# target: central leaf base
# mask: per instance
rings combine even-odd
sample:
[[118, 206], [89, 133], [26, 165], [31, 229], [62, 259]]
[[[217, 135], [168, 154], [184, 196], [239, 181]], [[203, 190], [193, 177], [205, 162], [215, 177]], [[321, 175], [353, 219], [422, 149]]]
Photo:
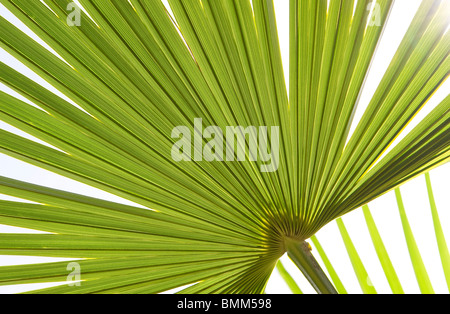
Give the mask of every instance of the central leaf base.
[[295, 239], [290, 238], [286, 238], [284, 244], [289, 257], [296, 265], [301, 271], [317, 292], [321, 294], [337, 294], [337, 292], [333, 285], [328, 278], [314, 257], [311, 252], [312, 250], [310, 245], [305, 241], [299, 241]]

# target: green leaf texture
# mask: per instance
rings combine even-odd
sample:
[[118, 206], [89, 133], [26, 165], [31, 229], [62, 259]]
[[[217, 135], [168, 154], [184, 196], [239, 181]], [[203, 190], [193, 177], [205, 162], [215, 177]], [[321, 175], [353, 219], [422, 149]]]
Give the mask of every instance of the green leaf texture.
[[[0, 193], [32, 201], [37, 204], [0, 201], [0, 223], [49, 232], [44, 235], [1, 234], [0, 254], [76, 258], [81, 266], [83, 283], [78, 287], [62, 286], [41, 291], [45, 293], [157, 293], [188, 285], [183, 293], [262, 293], [279, 258], [286, 252], [285, 239], [303, 242], [332, 221], [450, 159], [449, 96], [383, 158], [385, 152], [448, 76], [450, 70], [448, 21], [449, 1], [439, 0], [423, 1], [357, 128], [346, 143], [360, 96], [394, 1], [376, 0], [380, 12], [366, 10], [371, 0], [335, 0], [290, 0], [290, 43], [289, 86], [285, 83], [273, 0], [169, 0], [173, 18], [160, 0], [79, 0], [83, 7], [80, 27], [67, 24], [69, 0], [0, 0], [2, 4], [54, 51], [50, 51], [0, 16], [0, 46], [66, 97], [61, 97], [0, 61], [0, 81], [35, 105], [0, 91], [0, 119], [51, 146], [44, 145], [0, 129], [0, 152], [139, 204], [130, 206], [0, 177]], [[204, 126], [258, 126], [279, 127], [279, 166], [276, 172], [264, 172], [266, 162], [210, 162], [203, 160], [175, 163], [170, 154], [176, 141], [171, 134], [177, 125], [192, 128], [195, 119], [201, 118]], [[0, 267], [0, 285], [43, 282], [65, 282], [68, 263]], [[364, 274], [347, 238], [347, 245], [362, 279]], [[380, 26], [369, 25], [375, 14], [380, 14]], [[346, 289], [335, 283], [340, 293]], [[193, 149], [192, 156], [202, 153]], [[274, 132], [266, 140], [274, 140]]]

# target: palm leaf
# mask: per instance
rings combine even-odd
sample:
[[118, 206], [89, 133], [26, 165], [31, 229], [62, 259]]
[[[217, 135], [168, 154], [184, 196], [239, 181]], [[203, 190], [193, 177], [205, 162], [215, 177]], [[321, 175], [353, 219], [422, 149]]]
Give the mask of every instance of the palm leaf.
[[386, 277], [388, 281], [393, 293], [398, 294], [403, 294], [404, 292], [401, 284], [392, 263], [376, 225], [372, 215], [368, 206], [367, 205], [363, 207], [364, 214], [369, 231], [375, 248]]
[[292, 293], [297, 294], [303, 294], [301, 290], [297, 284], [294, 279], [285, 268], [281, 261], [279, 261], [276, 267], [281, 276], [287, 284], [292, 292]]
[[[325, 265], [330, 277], [340, 293], [348, 293], [337, 273], [344, 272], [342, 266], [348, 263], [353, 267], [355, 277], [362, 292], [367, 293], [376, 293], [377, 289], [369, 278], [373, 274], [379, 275], [372, 266], [378, 262], [389, 285], [385, 289], [380, 283], [379, 287], [384, 291], [391, 291], [395, 294], [405, 294], [404, 283], [408, 282], [408, 292], [412, 288], [410, 282], [415, 280], [419, 291], [423, 293], [434, 293], [434, 286], [439, 287], [439, 291], [445, 291], [444, 285], [434, 279], [434, 285], [428, 271], [432, 271], [434, 276], [442, 273], [430, 267], [426, 268], [423, 257], [431, 258], [424, 255], [424, 250], [420, 251], [416, 239], [420, 236], [426, 236], [426, 232], [417, 229], [413, 230], [407, 216], [411, 216], [411, 210], [404, 205], [400, 189], [396, 189], [392, 194], [392, 202], [383, 202], [381, 206], [397, 203], [399, 220], [397, 225], [391, 218], [388, 222], [376, 223], [369, 206], [365, 205], [360, 212], [361, 219], [366, 221], [367, 233], [371, 234], [369, 242], [358, 239], [363, 237], [364, 228], [353, 229], [350, 233], [346, 227], [343, 219], [339, 218], [336, 222], [337, 232], [329, 231], [325, 233], [327, 237], [327, 249], [331, 251], [332, 247], [338, 247], [341, 239], [348, 253], [349, 261], [344, 261], [341, 256], [334, 255], [330, 260], [316, 236], [311, 239], [319, 255], [320, 261]], [[442, 272], [445, 276], [447, 265], [445, 257], [448, 250], [442, 228], [436, 227], [441, 225], [435, 201], [432, 192], [429, 197], [431, 207], [434, 214], [430, 220], [435, 228], [430, 228], [439, 240], [437, 243], [438, 253], [441, 257]], [[404, 242], [406, 251], [409, 252], [409, 256], [393, 263], [390, 256], [394, 256], [392, 249], [400, 247], [390, 245], [391, 250], [387, 249], [382, 240], [383, 232], [386, 236], [386, 229], [401, 229], [397, 232], [392, 232], [400, 239], [388, 238], [392, 242]], [[408, 266], [408, 258], [411, 265], [411, 279], [404, 276], [400, 279], [397, 271]], [[367, 266], [369, 257], [366, 248], [372, 245], [379, 260], [370, 260], [370, 272]], [[426, 173], [425, 177], [426, 185], [427, 190], [430, 191], [431, 183], [430, 173]], [[427, 264], [439, 269], [439, 263]], [[347, 284], [351, 284], [348, 279], [349, 273], [344, 276]], [[340, 267], [338, 272], [332, 264]], [[420, 186], [425, 192], [425, 183]], [[318, 235], [322, 237], [325, 234], [321, 231]], [[352, 219], [352, 226], [358, 221]], [[426, 213], [422, 213], [421, 218], [426, 217]], [[358, 246], [354, 245], [354, 241], [358, 242]], [[420, 207], [421, 212], [426, 210]], [[424, 223], [419, 227], [424, 228]], [[382, 227], [380, 232], [378, 225]], [[341, 234], [341, 238], [335, 236]], [[417, 196], [416, 201], [421, 198]], [[431, 253], [427, 249], [427, 254]], [[352, 286], [352, 290], [357, 291]], [[417, 193], [416, 189], [412, 190]]]
[[422, 293], [428, 293], [426, 294], [434, 293], [428, 274], [424, 265], [410, 226], [407, 218], [401, 195], [400, 189], [397, 188], [395, 191], [404, 232], [409, 251], [416, 276], [418, 282]]
[[[378, 0], [379, 12], [366, 10], [371, 1], [324, 1], [290, 0], [290, 54], [289, 94], [286, 89], [273, 0], [209, 0], [169, 0], [173, 18], [160, 0], [81, 0], [84, 11], [80, 26], [68, 25], [70, 0], [1, 0], [2, 4], [47, 45], [43, 46], [0, 16], [1, 47], [58, 92], [53, 91], [1, 61], [0, 81], [21, 97], [0, 91], [0, 120], [46, 143], [45, 145], [1, 129], [0, 152], [7, 155], [131, 201], [137, 205], [123, 205], [0, 176], [1, 193], [37, 203], [0, 201], [1, 222], [7, 225], [37, 229], [51, 233], [43, 235], [1, 235], [0, 254], [76, 258], [84, 274], [81, 286], [60, 286], [42, 291], [46, 293], [157, 293], [188, 285], [184, 293], [262, 293], [279, 258], [287, 251], [318, 292], [337, 292], [304, 243], [328, 223], [392, 190], [411, 179], [449, 160], [449, 96], [394, 148], [383, 155], [449, 74], [448, 1], [423, 1], [409, 29], [354, 133], [348, 139], [362, 89], [394, 1]], [[202, 158], [203, 148], [191, 149], [192, 162], [174, 162], [170, 152], [176, 143], [172, 130], [179, 126], [192, 126], [200, 118], [204, 126], [256, 126], [279, 127], [279, 139], [274, 131], [264, 140], [269, 143], [279, 142], [279, 166], [271, 172], [266, 162], [210, 162]], [[1, 268], [0, 285], [64, 281], [68, 273], [64, 263], [54, 263], [35, 268], [24, 266]], [[201, 131], [192, 133], [193, 141], [208, 144]], [[381, 26], [369, 26], [376, 13]], [[340, 226], [349, 248], [351, 241]], [[333, 275], [338, 291], [342, 289]]]
[[367, 272], [355, 247], [342, 220], [343, 219], [338, 219], [337, 222], [339, 229], [349, 255], [356, 275], [362, 290], [366, 294], [375, 294], [377, 293]]
[[450, 293], [450, 256], [445, 238], [437, 210], [436, 205], [435, 199], [433, 193], [430, 175], [429, 173], [426, 173], [425, 176], [430, 204], [431, 209], [432, 213], [434, 227], [441, 259], [445, 277], [446, 281]]

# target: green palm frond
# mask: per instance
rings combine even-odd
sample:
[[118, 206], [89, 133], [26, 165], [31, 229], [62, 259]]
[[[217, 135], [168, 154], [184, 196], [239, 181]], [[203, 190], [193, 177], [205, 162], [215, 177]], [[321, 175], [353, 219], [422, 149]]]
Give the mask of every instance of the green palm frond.
[[[393, 0], [328, 1], [324, 0], [290, 0], [290, 46], [289, 83], [286, 87], [273, 0], [169, 0], [173, 18], [161, 0], [79, 0], [83, 8], [79, 25], [69, 24], [71, 0], [0, 0], [1, 4], [49, 46], [45, 47], [0, 16], [0, 46], [58, 92], [4, 63], [0, 62], [0, 81], [21, 97], [0, 91], [0, 120], [47, 144], [40, 143], [0, 128], [0, 153], [126, 199], [137, 205], [125, 205], [0, 176], [0, 193], [32, 202], [0, 201], [0, 224], [45, 231], [49, 234], [0, 234], [0, 254], [75, 258], [83, 273], [81, 286], [63, 285], [41, 291], [45, 293], [158, 293], [185, 286], [184, 293], [262, 293], [280, 257], [288, 253], [319, 293], [345, 292], [328, 261], [326, 265], [334, 286], [321, 269], [305, 243], [327, 224], [428, 171], [450, 160], [450, 97], [446, 98], [394, 147], [390, 147], [446, 79], [450, 70], [448, 21], [449, 1], [424, 0], [354, 132], [350, 131], [369, 70], [393, 5]], [[209, 125], [225, 131], [229, 127], [265, 126], [272, 131], [258, 141], [272, 151], [272, 159], [256, 158], [246, 148], [253, 144], [238, 142], [234, 148], [245, 149], [245, 161], [225, 160], [230, 154], [230, 139], [214, 141], [216, 150], [211, 150], [212, 137], [203, 132]], [[66, 281], [67, 262], [49, 264], [0, 267], [0, 285]], [[192, 161], [175, 161], [171, 153], [178, 141], [173, 131], [181, 125], [192, 131], [191, 140], [201, 145], [184, 152]], [[342, 222], [338, 223], [362, 284], [367, 276]], [[438, 235], [444, 265], [448, 259], [444, 237]], [[279, 158], [275, 157], [274, 143], [279, 144]], [[377, 234], [368, 216], [375, 242]], [[202, 157], [208, 150], [212, 161]], [[202, 129], [196, 127], [201, 118]]]
[[426, 173], [425, 175], [426, 179], [427, 188], [430, 204], [432, 215], [434, 228], [443, 269], [446, 280], [447, 286], [450, 293], [450, 255], [449, 251], [442, 228], [438, 212], [437, 211], [436, 204], [431, 183], [430, 174]]
[[[410, 211], [404, 204], [401, 192], [399, 188], [392, 192], [393, 200], [397, 202], [399, 220], [397, 225], [394, 221], [384, 222], [381, 232], [372, 214], [372, 210], [367, 205], [363, 206], [360, 217], [366, 222], [367, 231], [370, 235], [371, 242], [356, 239], [361, 236], [363, 227], [358, 229], [359, 233], [354, 232], [350, 235], [342, 218], [336, 220], [337, 233], [341, 235], [332, 240], [327, 239], [327, 249], [337, 245], [340, 240], [347, 249], [349, 261], [354, 271], [354, 275], [362, 292], [370, 294], [377, 293], [377, 288], [371, 280], [371, 275], [362, 258], [367, 262], [368, 251], [362, 249], [362, 244], [373, 247], [378, 257], [378, 261], [370, 260], [371, 274], [375, 274], [373, 264], [379, 263], [382, 269], [381, 276], [384, 275], [388, 285], [387, 289], [382, 286], [383, 291], [390, 291], [395, 294], [405, 294], [404, 284], [406, 280], [404, 274], [402, 281], [397, 272], [406, 266], [410, 260], [412, 276], [417, 283], [417, 287], [420, 292], [426, 294], [435, 293], [434, 286], [439, 286], [440, 291], [450, 290], [447, 279], [443, 280], [447, 285], [446, 289], [441, 283], [433, 283], [429, 274], [431, 270], [435, 273], [440, 273], [430, 267], [426, 267], [424, 261], [423, 246], [421, 251], [416, 240], [416, 234], [423, 236], [425, 232], [412, 228], [408, 218], [412, 216]], [[422, 183], [422, 189], [427, 188], [433, 218], [429, 220], [433, 223], [434, 236], [437, 240], [437, 247], [441, 262], [427, 265], [443, 270], [441, 271], [445, 278], [448, 271], [448, 249], [441, 226], [441, 221], [437, 209], [432, 190], [430, 176], [427, 172]], [[332, 264], [340, 265], [344, 264], [334, 255], [331, 262], [316, 235], [311, 240], [330, 277], [340, 293], [344, 294], [348, 293]], [[390, 241], [396, 240], [404, 243], [406, 249], [409, 253], [409, 257], [395, 263], [391, 259], [393, 245], [388, 250], [383, 241], [383, 233], [386, 237], [386, 228], [402, 230], [394, 233], [402, 239], [386, 238]], [[354, 240], [360, 243], [357, 250]], [[429, 211], [425, 208], [420, 209], [425, 212]], [[407, 286], [408, 291], [411, 291], [411, 286]], [[339, 274], [343, 274], [342, 267]], [[346, 279], [350, 274], [345, 274]], [[408, 284], [413, 281], [408, 279]], [[282, 277], [288, 277], [285, 273]], [[424, 227], [424, 223], [420, 227]]]

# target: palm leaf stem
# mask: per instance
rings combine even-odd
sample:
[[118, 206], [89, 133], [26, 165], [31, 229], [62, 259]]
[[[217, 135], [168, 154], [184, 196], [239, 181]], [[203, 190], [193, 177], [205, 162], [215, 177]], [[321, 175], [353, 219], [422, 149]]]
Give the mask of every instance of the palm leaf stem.
[[306, 278], [317, 292], [320, 294], [338, 294], [336, 290], [312, 254], [310, 245], [306, 242], [299, 242], [294, 239], [286, 238], [285, 243], [286, 249], [289, 257], [295, 264], [305, 276]]

